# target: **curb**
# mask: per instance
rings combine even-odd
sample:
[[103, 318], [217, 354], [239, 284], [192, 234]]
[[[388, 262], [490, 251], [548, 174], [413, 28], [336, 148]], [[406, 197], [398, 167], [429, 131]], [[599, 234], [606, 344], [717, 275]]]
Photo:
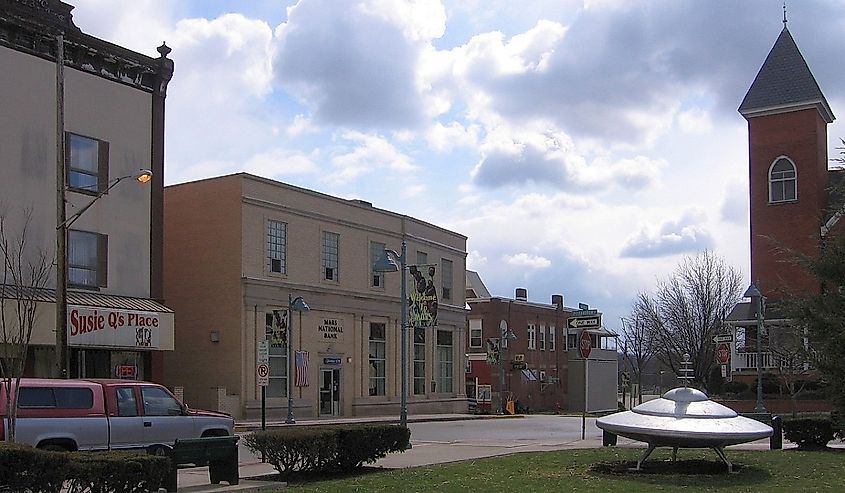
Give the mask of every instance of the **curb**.
[[[278, 421], [266, 422], [265, 429], [281, 428], [286, 426], [309, 427], [313, 427], [346, 424], [371, 424], [375, 423], [394, 424], [399, 424], [399, 419], [394, 417], [366, 417], [364, 418], [346, 418], [322, 420], [305, 420], [291, 424], [287, 424], [282, 421]], [[524, 418], [524, 415], [497, 415], [489, 414], [471, 415], [450, 415], [438, 416], [436, 415], [416, 417], [408, 416], [407, 423], [436, 422], [447, 422], [471, 420], [498, 419], [519, 419]], [[261, 430], [261, 423], [249, 422], [236, 422], [234, 430], [241, 433], [257, 431]]]

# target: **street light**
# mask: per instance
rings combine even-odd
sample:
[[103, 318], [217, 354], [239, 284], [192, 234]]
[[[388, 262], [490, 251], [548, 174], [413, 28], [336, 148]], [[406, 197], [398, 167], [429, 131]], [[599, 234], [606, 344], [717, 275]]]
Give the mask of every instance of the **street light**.
[[152, 179], [152, 171], [148, 169], [140, 169], [138, 173], [119, 177], [109, 182], [108, 186], [103, 190], [98, 192], [91, 201], [74, 214], [66, 218], [66, 211], [65, 207], [67, 190], [64, 173], [62, 170], [58, 187], [57, 206], [57, 260], [56, 305], [56, 372], [58, 378], [69, 378], [69, 352], [67, 346], [67, 249], [67, 236], [69, 227], [85, 213], [94, 203], [105, 195], [119, 183], [131, 177], [144, 185]]
[[751, 305], [755, 312], [757, 324], [756, 349], [757, 381], [757, 401], [754, 410], [755, 413], [766, 413], [767, 411], [763, 403], [762, 380], [762, 355], [761, 346], [764, 327], [764, 298], [754, 283], [752, 283], [742, 296], [746, 298], [751, 298]]
[[514, 333], [508, 326], [506, 321], [502, 320], [500, 323], [500, 329], [501, 335], [500, 344], [501, 354], [499, 359], [500, 367], [499, 407], [498, 405], [497, 414], [504, 414], [505, 401], [504, 397], [505, 387], [505, 367], [507, 360], [508, 341], [512, 341], [516, 339], [516, 335]]
[[[407, 267], [406, 262], [406, 241], [403, 239], [401, 246], [401, 254], [389, 249], [384, 249], [384, 255], [381, 255], [375, 262], [372, 269], [377, 272], [401, 272], [400, 288], [401, 308], [400, 333], [401, 376], [400, 395], [400, 426], [407, 426], [407, 357], [408, 359], [407, 330], [408, 308], [407, 300], [405, 271]], [[397, 259], [399, 263], [397, 266]]]
[[[293, 412], [293, 391], [291, 365], [291, 359], [293, 328], [294, 321], [293, 312], [306, 312], [311, 309], [300, 295], [294, 298], [289, 293], [289, 321], [287, 331], [287, 358], [288, 364], [287, 387], [288, 400], [286, 424], [295, 424]], [[295, 372], [295, 364], [294, 366], [294, 374]]]

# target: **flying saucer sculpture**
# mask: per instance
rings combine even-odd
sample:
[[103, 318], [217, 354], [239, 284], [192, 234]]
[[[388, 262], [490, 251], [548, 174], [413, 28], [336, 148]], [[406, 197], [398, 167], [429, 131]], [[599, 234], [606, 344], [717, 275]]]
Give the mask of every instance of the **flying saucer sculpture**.
[[740, 416], [730, 408], [709, 400], [703, 392], [689, 387], [680, 387], [668, 391], [660, 398], [649, 401], [635, 407], [630, 411], [616, 413], [597, 419], [597, 426], [606, 431], [635, 440], [646, 442], [649, 446], [637, 464], [637, 471], [656, 447], [673, 447], [673, 460], [676, 459], [678, 448], [712, 448], [727, 465], [730, 473], [733, 468], [724, 451], [726, 446], [757, 440], [771, 436], [774, 431], [771, 427], [758, 421]]

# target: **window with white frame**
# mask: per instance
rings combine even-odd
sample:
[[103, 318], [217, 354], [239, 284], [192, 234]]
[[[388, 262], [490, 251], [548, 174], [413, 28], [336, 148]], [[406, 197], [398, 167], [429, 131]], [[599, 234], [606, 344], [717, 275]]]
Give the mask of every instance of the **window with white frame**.
[[785, 157], [780, 157], [771, 165], [769, 173], [769, 202], [773, 203], [793, 201], [797, 199], [796, 170], [795, 166], [789, 158]]
[[536, 337], [537, 339], [536, 331], [536, 327], [532, 324], [528, 324], [528, 350], [536, 350]]
[[542, 352], [546, 350], [546, 334], [545, 329], [546, 329], [544, 325], [540, 325], [539, 328], [539, 334], [540, 338], [539, 343], [539, 348]]
[[452, 281], [453, 269], [452, 261], [445, 259], [441, 259], [441, 276], [442, 298], [444, 300], [451, 300], [452, 296], [453, 280]]
[[470, 348], [481, 348], [483, 343], [482, 336], [482, 319], [469, 319], [469, 335], [470, 339], [469, 344]]
[[426, 374], [425, 370], [426, 362], [426, 328], [414, 328], [413, 335], [413, 391], [414, 395], [424, 395], [426, 392]]
[[94, 289], [107, 286], [108, 254], [108, 236], [98, 233], [75, 230], [68, 230], [68, 255], [67, 259], [68, 269], [68, 284], [75, 286]]
[[266, 267], [269, 272], [276, 273], [286, 274], [286, 240], [287, 224], [281, 221], [269, 220], [267, 222], [266, 247]]
[[452, 331], [444, 330], [437, 330], [436, 340], [437, 346], [438, 367], [437, 380], [437, 393], [449, 393], [453, 392], [453, 373], [454, 369], [453, 350], [453, 335]]
[[378, 259], [385, 255], [386, 244], [382, 243], [376, 242], [370, 242], [370, 252], [372, 276], [371, 287], [384, 289], [384, 272], [375, 271], [373, 268]]
[[339, 257], [339, 234], [331, 232], [324, 231], [322, 235], [322, 257], [323, 279], [331, 281], [339, 281], [339, 271], [338, 267]]
[[548, 350], [551, 351], [555, 351], [555, 330], [556, 330], [554, 325], [553, 325], [549, 327], [549, 329]]
[[386, 324], [371, 322], [369, 334], [369, 396], [381, 396], [385, 395], [386, 383]]
[[270, 373], [268, 379], [268, 385], [265, 391], [267, 397], [287, 397], [288, 360], [287, 355], [287, 328], [286, 311], [280, 310], [273, 310], [265, 315], [265, 338], [269, 343], [269, 361]]
[[93, 194], [105, 191], [108, 187], [108, 175], [109, 143], [104, 141], [66, 132], [66, 160], [68, 187], [74, 191]]

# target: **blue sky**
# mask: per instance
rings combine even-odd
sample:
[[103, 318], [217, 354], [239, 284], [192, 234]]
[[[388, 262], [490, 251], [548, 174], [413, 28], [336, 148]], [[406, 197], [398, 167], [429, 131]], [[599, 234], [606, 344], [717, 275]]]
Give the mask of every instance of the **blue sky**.
[[[154, 57], [162, 40], [172, 47], [176, 70], [167, 95], [166, 185], [244, 171], [345, 198], [361, 198], [380, 208], [411, 215], [468, 236], [468, 268], [478, 271], [494, 295], [513, 297], [514, 287], [527, 287], [531, 301], [549, 302], [552, 294], [563, 294], [569, 307], [582, 302], [604, 311], [606, 326], [617, 330], [637, 291], [649, 291], [686, 256], [710, 248], [748, 277], [747, 126], [736, 110], [783, 26], [781, 0], [570, 0], [518, 2], [501, 0], [359, 0], [240, 1], [218, 0], [75, 0], [74, 21], [84, 31]], [[845, 3], [838, 0], [789, 1], [788, 25], [836, 115], [845, 106], [841, 45], [845, 45]], [[845, 131], [838, 121], [829, 127], [831, 154]]]

